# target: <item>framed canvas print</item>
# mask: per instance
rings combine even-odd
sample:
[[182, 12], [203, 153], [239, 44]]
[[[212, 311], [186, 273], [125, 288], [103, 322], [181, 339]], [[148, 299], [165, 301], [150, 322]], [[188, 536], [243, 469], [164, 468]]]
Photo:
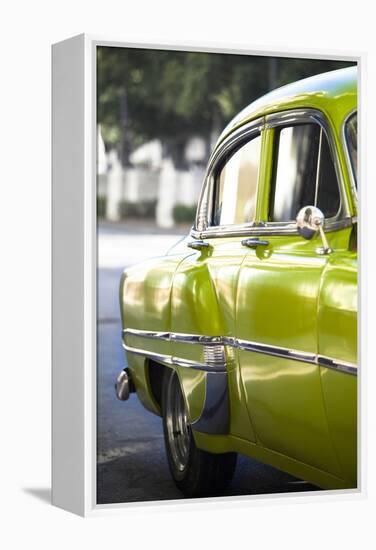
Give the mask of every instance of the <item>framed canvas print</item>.
[[53, 503], [82, 515], [138, 503], [219, 502], [240, 497], [281, 497], [354, 494], [361, 491], [358, 334], [358, 84], [362, 68], [361, 57], [336, 54], [234, 50], [204, 46], [125, 44], [81, 35], [53, 45]]

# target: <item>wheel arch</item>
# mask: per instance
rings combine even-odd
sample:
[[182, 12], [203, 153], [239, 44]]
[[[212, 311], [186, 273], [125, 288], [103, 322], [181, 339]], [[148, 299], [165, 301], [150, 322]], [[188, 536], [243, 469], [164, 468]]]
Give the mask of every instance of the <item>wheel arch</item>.
[[149, 359], [146, 364], [148, 382], [149, 384], [151, 395], [159, 411], [159, 415], [162, 416], [162, 393], [163, 381], [165, 370], [170, 368], [166, 366], [153, 360]]

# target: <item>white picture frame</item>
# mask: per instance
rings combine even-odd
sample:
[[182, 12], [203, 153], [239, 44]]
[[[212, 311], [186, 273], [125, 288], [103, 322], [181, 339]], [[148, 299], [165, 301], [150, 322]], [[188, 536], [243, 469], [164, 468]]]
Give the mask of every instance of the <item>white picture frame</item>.
[[[52, 373], [52, 501], [54, 505], [83, 516], [107, 513], [122, 507], [141, 506], [160, 506], [162, 502], [97, 505], [96, 499], [96, 237], [96, 46], [136, 47], [245, 54], [257, 54], [357, 61], [360, 75], [359, 104], [362, 105], [363, 93], [362, 83], [364, 54], [345, 55], [341, 52], [252, 50], [249, 46], [239, 49], [216, 44], [133, 44], [83, 34], [52, 45], [52, 217], [53, 263]], [[263, 495], [246, 497], [251, 505], [262, 499], [316, 499], [339, 499], [345, 492], [348, 498], [359, 498], [365, 492], [364, 441], [364, 427], [360, 420], [364, 417], [363, 390], [366, 378], [363, 371], [358, 380], [359, 414], [358, 423], [359, 489], [349, 491], [322, 491], [318, 493], [294, 495]], [[194, 500], [162, 504], [173, 506], [205, 506], [205, 502]], [[360, 127], [363, 114], [360, 108]], [[360, 167], [364, 160], [361, 152]], [[360, 344], [363, 334], [358, 334]]]

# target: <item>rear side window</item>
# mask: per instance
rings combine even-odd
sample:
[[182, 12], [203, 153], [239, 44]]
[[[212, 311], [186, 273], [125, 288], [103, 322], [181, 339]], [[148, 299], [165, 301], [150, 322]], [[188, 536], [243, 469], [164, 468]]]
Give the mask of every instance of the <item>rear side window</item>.
[[336, 172], [326, 134], [318, 124], [312, 123], [305, 123], [288, 127], [278, 128], [275, 131], [274, 159], [271, 198], [269, 212], [269, 220], [275, 222], [286, 222], [293, 221], [302, 207], [310, 205], [317, 206], [324, 214], [326, 218], [334, 217], [338, 212], [340, 205], [340, 196]]
[[261, 135], [257, 135], [256, 137], [244, 144], [224, 160], [215, 178], [215, 183], [214, 204], [212, 218], [212, 225], [216, 226], [244, 224], [253, 222], [255, 217], [258, 177], [260, 161], [261, 145]]

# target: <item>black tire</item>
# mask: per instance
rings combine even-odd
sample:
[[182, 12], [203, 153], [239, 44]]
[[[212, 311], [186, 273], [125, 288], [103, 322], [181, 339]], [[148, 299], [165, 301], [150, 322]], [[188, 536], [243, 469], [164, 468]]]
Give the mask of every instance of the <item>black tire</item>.
[[217, 496], [223, 494], [231, 481], [236, 467], [236, 453], [214, 454], [201, 450], [196, 447], [191, 429], [188, 421], [184, 399], [177, 374], [173, 369], [165, 368], [162, 391], [162, 408], [165, 445], [170, 471], [176, 485], [183, 494], [188, 497]]

